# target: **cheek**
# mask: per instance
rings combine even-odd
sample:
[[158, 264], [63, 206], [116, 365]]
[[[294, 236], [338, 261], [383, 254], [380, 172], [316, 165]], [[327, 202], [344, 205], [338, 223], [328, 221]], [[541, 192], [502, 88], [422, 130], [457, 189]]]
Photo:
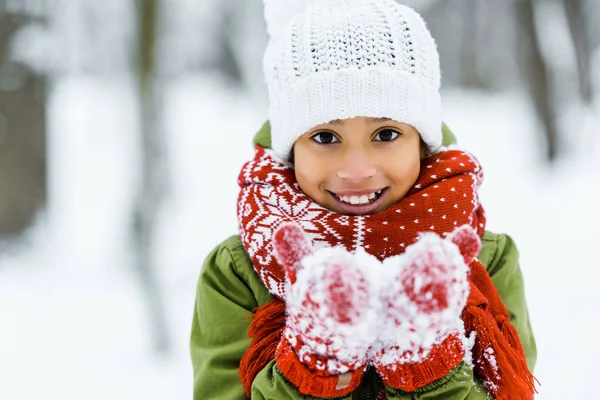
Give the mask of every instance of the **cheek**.
[[294, 168], [296, 180], [302, 191], [314, 200], [319, 196], [320, 188], [326, 179], [326, 170], [318, 158], [309, 155], [301, 151], [295, 154], [295, 161]]
[[389, 164], [394, 166], [390, 170], [390, 176], [395, 182], [399, 186], [406, 190], [413, 186], [419, 175], [420, 171], [421, 161], [420, 154], [416, 153], [417, 154], [410, 154], [403, 157], [397, 157]]
[[296, 163], [295, 168], [295, 174], [296, 180], [301, 189], [305, 192], [310, 191], [314, 184], [313, 182], [314, 176], [310, 172], [303, 168], [301, 164]]

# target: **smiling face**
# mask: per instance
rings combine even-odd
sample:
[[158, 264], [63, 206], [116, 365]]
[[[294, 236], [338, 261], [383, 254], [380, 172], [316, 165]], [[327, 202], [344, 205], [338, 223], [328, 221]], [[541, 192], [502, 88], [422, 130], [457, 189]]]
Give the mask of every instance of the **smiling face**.
[[296, 179], [302, 191], [321, 206], [338, 213], [350, 215], [363, 215], [376, 213], [385, 210], [402, 199], [415, 183], [420, 171], [420, 162], [424, 154], [418, 131], [410, 125], [383, 118], [354, 117], [349, 119], [333, 121], [317, 126], [297, 139], [293, 147], [294, 163]]

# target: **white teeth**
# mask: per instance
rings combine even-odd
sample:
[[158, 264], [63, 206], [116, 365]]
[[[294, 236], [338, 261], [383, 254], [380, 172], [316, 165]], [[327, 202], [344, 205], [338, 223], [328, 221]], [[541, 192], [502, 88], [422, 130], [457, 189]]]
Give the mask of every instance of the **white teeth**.
[[362, 205], [367, 204], [371, 201], [375, 199], [380, 193], [381, 195], [382, 190], [380, 190], [376, 192], [373, 192], [367, 195], [357, 196], [338, 196], [338, 198], [342, 201], [346, 203], [349, 203], [353, 205]]

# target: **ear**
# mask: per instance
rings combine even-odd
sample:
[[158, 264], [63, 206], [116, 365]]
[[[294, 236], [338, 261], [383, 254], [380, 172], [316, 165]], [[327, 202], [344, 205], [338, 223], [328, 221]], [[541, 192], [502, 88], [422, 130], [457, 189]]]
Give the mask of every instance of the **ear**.
[[296, 282], [296, 274], [301, 266], [301, 260], [308, 255], [312, 254], [313, 251], [311, 243], [300, 226], [293, 223], [283, 223], [275, 231], [273, 237], [273, 245], [274, 255], [279, 264], [283, 267], [292, 284]]
[[459, 248], [460, 252], [464, 259], [466, 265], [469, 265], [477, 256], [481, 250], [481, 240], [474, 229], [466, 224], [458, 227], [446, 237], [450, 240]]

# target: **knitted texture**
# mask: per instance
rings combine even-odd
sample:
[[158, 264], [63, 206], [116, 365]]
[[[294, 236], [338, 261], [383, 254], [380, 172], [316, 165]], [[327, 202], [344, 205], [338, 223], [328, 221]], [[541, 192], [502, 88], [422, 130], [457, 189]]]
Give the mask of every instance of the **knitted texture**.
[[[273, 239], [276, 260], [283, 266], [290, 285], [286, 293], [286, 325], [276, 354], [277, 364], [282, 372], [302, 393], [316, 397], [336, 397], [351, 393], [358, 385], [367, 363], [367, 354], [376, 330], [375, 313], [369, 313], [371, 292], [366, 276], [367, 268], [381, 263], [370, 255], [354, 255], [339, 247], [322, 249], [315, 253], [311, 253], [311, 246], [301, 229], [296, 224], [283, 224], [276, 230]], [[340, 381], [341, 374], [348, 375]]]
[[269, 94], [269, 117], [272, 127], [272, 148], [279, 158], [286, 159], [297, 137], [318, 125], [334, 120], [360, 116], [388, 118], [413, 125], [432, 149], [437, 150], [442, 144], [441, 128], [440, 69], [436, 45], [423, 20], [415, 11], [392, 0], [265, 0], [265, 17], [271, 37], [264, 55], [263, 66]]
[[[482, 178], [480, 163], [468, 154], [457, 150], [442, 151], [422, 161], [421, 172], [415, 184], [403, 200], [383, 212], [362, 216], [351, 216], [336, 214], [315, 203], [300, 190], [296, 182], [293, 170], [277, 160], [272, 151], [257, 146], [255, 158], [244, 165], [239, 176], [240, 191], [238, 205], [238, 215], [242, 242], [258, 275], [276, 300], [257, 309], [249, 329], [252, 342], [240, 365], [240, 374], [248, 394], [255, 375], [266, 365], [265, 361], [274, 358], [277, 345], [283, 334], [287, 318], [282, 317], [286, 306], [284, 301], [290, 281], [283, 268], [274, 257], [273, 234], [282, 223], [292, 222], [300, 226], [312, 243], [313, 251], [340, 245], [354, 255], [360, 248], [380, 260], [404, 253], [406, 248], [417, 241], [423, 232], [433, 232], [444, 238], [457, 227], [465, 224], [472, 227], [481, 236], [485, 227], [485, 216], [478, 199], [477, 190]], [[509, 316], [489, 276], [479, 261], [475, 259], [469, 265], [474, 281], [469, 277], [471, 291], [462, 315], [467, 335], [476, 333], [473, 357], [476, 373], [496, 398], [503, 399], [518, 398], [531, 399], [534, 391], [533, 377], [527, 367], [523, 350], [513, 326], [508, 322]], [[477, 247], [459, 246], [466, 263], [477, 251]], [[454, 364], [455, 360], [446, 356], [445, 369]], [[390, 382], [404, 382], [404, 378], [394, 378], [390, 372]], [[296, 349], [286, 353], [298, 360]], [[419, 376], [417, 371], [411, 371], [413, 377]], [[461, 352], [459, 347], [456, 353], [460, 358]]]
[[420, 362], [408, 363], [410, 362], [401, 362], [389, 364], [377, 364], [377, 369], [384, 382], [391, 387], [411, 392], [432, 382], [445, 376], [463, 360], [466, 349], [464, 343], [465, 341], [461, 334], [456, 333], [444, 338], [442, 342], [433, 346], [428, 352], [426, 357]]
[[[313, 254], [307, 254], [308, 242], [298, 225], [287, 223], [278, 227], [273, 239], [276, 259], [284, 268], [290, 282], [286, 295], [287, 320], [282, 339], [276, 354], [277, 364], [285, 375], [302, 393], [317, 397], [332, 397], [347, 394], [355, 388], [368, 361], [373, 361], [385, 382], [397, 388], [412, 391], [444, 376], [462, 360], [466, 350], [463, 324], [460, 316], [466, 302], [468, 293], [467, 267], [459, 249], [452, 239], [456, 232], [467, 230], [471, 232], [469, 239], [479, 244], [478, 235], [466, 224], [443, 239], [434, 233], [426, 233], [403, 254], [387, 258], [382, 262], [360, 250], [353, 254], [340, 247], [322, 249]], [[350, 373], [350, 384], [332, 391], [338, 384], [338, 375]]]
[[458, 226], [467, 224], [476, 229], [479, 235], [483, 233], [485, 222], [484, 210], [480, 205], [477, 191], [483, 176], [479, 162], [469, 154], [458, 150], [443, 151], [422, 161], [420, 174], [414, 186], [401, 201], [384, 211], [375, 214], [358, 216], [342, 215], [331, 211], [314, 202], [301, 191], [296, 182], [294, 170], [274, 158], [273, 151], [257, 146], [255, 158], [244, 165], [238, 177], [240, 188], [237, 209], [241, 238], [259, 276], [271, 293], [279, 298], [284, 299], [286, 275], [273, 256], [272, 234], [282, 222], [296, 222], [303, 230], [316, 250], [342, 244], [350, 253], [362, 248], [380, 260], [403, 253], [406, 248], [417, 240], [421, 232], [434, 232], [444, 237]]
[[374, 363], [384, 382], [395, 388], [412, 391], [446, 375], [462, 361], [468, 346], [461, 315], [467, 300], [469, 285], [467, 278], [467, 266], [474, 260], [473, 249], [478, 253], [481, 246], [480, 239], [472, 228], [463, 224], [444, 239], [432, 233], [424, 233], [419, 241], [406, 249], [405, 254], [383, 261], [395, 275], [381, 293], [382, 302], [381, 319], [378, 338], [380, 343], [375, 348]]

